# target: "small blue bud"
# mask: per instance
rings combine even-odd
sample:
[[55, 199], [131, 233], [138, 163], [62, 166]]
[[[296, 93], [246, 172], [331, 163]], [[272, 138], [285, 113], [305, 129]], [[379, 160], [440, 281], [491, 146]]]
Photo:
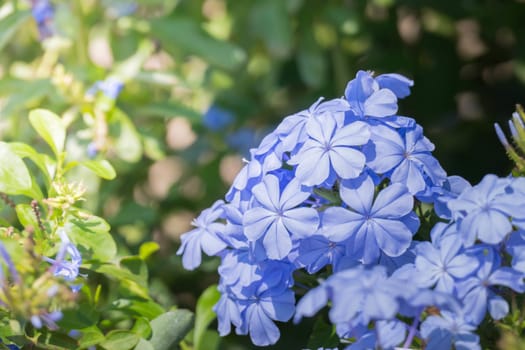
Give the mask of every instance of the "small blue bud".
[[497, 136], [504, 147], [507, 148], [510, 146], [508, 141], [499, 124], [495, 122], [494, 126]]
[[223, 130], [234, 122], [235, 118], [233, 114], [229, 111], [213, 104], [204, 115], [202, 121], [204, 126], [213, 131], [218, 131]]
[[114, 78], [109, 78], [99, 83], [98, 89], [106, 96], [111, 99], [115, 100], [123, 89], [124, 85], [122, 82]]
[[90, 142], [92, 143], [89, 143], [86, 150], [87, 152], [88, 157], [91, 158], [91, 159], [96, 157], [99, 151], [95, 143], [94, 142]]

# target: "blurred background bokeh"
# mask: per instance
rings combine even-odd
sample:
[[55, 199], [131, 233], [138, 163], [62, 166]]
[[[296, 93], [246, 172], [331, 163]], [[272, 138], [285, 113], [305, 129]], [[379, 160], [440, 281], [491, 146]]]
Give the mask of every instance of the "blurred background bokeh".
[[[200, 293], [217, 280], [216, 261], [209, 259], [198, 272], [184, 271], [175, 253], [182, 233], [190, 229], [191, 219], [225, 193], [254, 145], [284, 117], [308, 107], [320, 96], [331, 98], [342, 96], [346, 85], [360, 68], [380, 73], [398, 72], [416, 81], [411, 96], [400, 102], [400, 114], [414, 117], [424, 128], [427, 137], [436, 145], [435, 154], [449, 175], [459, 174], [475, 184], [485, 173], [508, 174], [512, 168], [493, 130], [494, 121], [505, 124], [518, 103], [525, 103], [525, 0], [449, 0], [433, 1], [417, 0], [325, 1], [303, 0], [0, 0], [0, 136], [4, 141], [37, 141], [28, 128], [27, 110], [37, 107], [52, 109], [68, 122], [68, 151], [71, 157], [81, 159], [105, 155], [117, 169], [118, 179], [101, 183], [86, 172], [82, 175], [89, 190], [86, 205], [108, 220], [123, 252], [135, 252], [143, 241], [159, 241], [162, 251], [149, 261], [154, 295], [162, 304], [193, 308]], [[277, 347], [296, 348], [299, 327], [290, 326]], [[243, 348], [238, 339], [228, 338], [222, 347]]]

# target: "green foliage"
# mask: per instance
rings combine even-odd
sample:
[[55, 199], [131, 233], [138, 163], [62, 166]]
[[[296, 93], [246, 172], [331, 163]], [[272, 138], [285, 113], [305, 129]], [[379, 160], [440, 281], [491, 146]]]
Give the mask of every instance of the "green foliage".
[[[40, 109], [30, 112], [31, 125], [53, 150], [54, 160], [21, 143], [15, 144], [15, 149], [32, 159], [45, 159], [45, 166], [38, 169], [48, 171], [46, 178], [52, 181], [39, 185], [35, 180], [39, 172], [30, 173], [26, 164], [11, 148], [9, 143], [1, 143], [0, 148], [5, 160], [0, 177], [4, 200], [15, 210], [19, 225], [1, 227], [2, 241], [13, 261], [3, 260], [12, 282], [1, 279], [0, 298], [4, 306], [0, 308], [0, 314], [13, 320], [3, 327], [0, 339], [11, 340], [18, 345], [31, 344], [48, 349], [87, 348], [96, 344], [105, 349], [133, 349], [137, 344], [146, 342], [156, 349], [167, 349], [181, 341], [193, 324], [192, 314], [186, 310], [166, 311], [150, 297], [148, 287], [148, 271], [144, 259], [148, 258], [158, 250], [158, 245], [152, 242], [143, 245], [140, 256], [118, 256], [116, 243], [110, 232], [111, 228], [105, 220], [77, 207], [77, 202], [83, 200], [84, 188], [66, 179], [72, 168], [67, 162], [63, 149], [66, 136], [61, 118], [49, 111]], [[44, 258], [56, 255], [60, 244], [56, 232], [65, 226], [70, 240], [80, 252], [83, 262], [80, 267], [84, 275], [75, 278], [75, 283], [82, 286], [79, 292], [72, 292], [60, 275], [54, 276], [50, 265]], [[33, 320], [34, 316], [53, 312], [59, 309], [62, 313], [57, 333], [51, 324], [39, 330]], [[108, 177], [108, 169], [113, 169], [107, 161], [99, 160], [106, 168], [88, 167], [104, 177]], [[119, 325], [123, 320], [134, 321], [134, 326]], [[15, 203], [6, 194], [22, 197]], [[79, 337], [75, 337], [70, 331], [78, 332]], [[42, 192], [48, 196], [43, 199]]]
[[216, 317], [215, 313], [213, 312], [212, 307], [219, 301], [220, 295], [216, 285], [212, 285], [205, 290], [201, 295], [198, 300], [196, 309], [195, 324], [193, 332], [193, 348], [196, 350], [210, 349], [210, 344], [206, 344], [206, 347], [203, 346], [206, 338], [210, 337], [210, 335], [205, 333], [209, 325]]

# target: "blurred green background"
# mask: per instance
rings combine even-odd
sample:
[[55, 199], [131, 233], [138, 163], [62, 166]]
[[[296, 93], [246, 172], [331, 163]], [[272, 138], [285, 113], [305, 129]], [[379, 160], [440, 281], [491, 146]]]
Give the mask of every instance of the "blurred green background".
[[[511, 166], [493, 130], [493, 122], [507, 123], [517, 103], [525, 103], [525, 1], [512, 0], [374, 1], [254, 0], [55, 0], [53, 17], [47, 22], [54, 35], [43, 40], [29, 10], [36, 1], [4, 0], [0, 2], [0, 134], [2, 140], [36, 142], [28, 127], [27, 110], [34, 107], [47, 108], [63, 115], [69, 125], [68, 152], [78, 159], [98, 156], [88, 152], [92, 144], [114, 164], [118, 174], [117, 180], [101, 183], [87, 173], [81, 175], [89, 189], [86, 205], [108, 220], [123, 251], [135, 252], [142, 242], [153, 239], [161, 244], [161, 252], [149, 262], [154, 296], [163, 304], [193, 308], [200, 292], [217, 280], [215, 260], [207, 260], [198, 272], [185, 272], [176, 253], [180, 235], [189, 229], [192, 218], [217, 199], [222, 198], [242, 164], [242, 159], [283, 117], [309, 107], [320, 96], [331, 98], [342, 96], [346, 85], [359, 69], [404, 74], [415, 81], [411, 96], [400, 102], [400, 114], [413, 117], [424, 127], [426, 135], [436, 146], [435, 154], [449, 175], [457, 174], [477, 183], [485, 173], [508, 174]], [[88, 94], [89, 88], [111, 76], [125, 84], [116, 100]], [[304, 337], [302, 328], [290, 326], [278, 347], [284, 348]], [[232, 336], [224, 343], [243, 348]]]

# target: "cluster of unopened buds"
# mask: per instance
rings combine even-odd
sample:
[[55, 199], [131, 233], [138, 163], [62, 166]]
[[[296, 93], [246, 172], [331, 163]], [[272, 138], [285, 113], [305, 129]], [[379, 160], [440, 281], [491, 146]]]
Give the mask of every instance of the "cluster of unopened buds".
[[[509, 313], [509, 305], [503, 295], [525, 292], [525, 178], [501, 178], [488, 174], [474, 187], [460, 176], [448, 176], [432, 153], [434, 147], [413, 118], [398, 115], [397, 100], [409, 96], [413, 81], [397, 74], [375, 75], [361, 70], [348, 84], [343, 97], [327, 101], [320, 99], [308, 109], [287, 117], [251, 153], [251, 158], [236, 178], [224, 201], [219, 200], [193, 221], [194, 229], [183, 235], [179, 252], [186, 269], [196, 269], [202, 262], [201, 252], [221, 258], [219, 290], [222, 296], [215, 307], [220, 335], [229, 334], [233, 325], [237, 334], [249, 334], [253, 343], [260, 346], [275, 344], [281, 335], [275, 321], [299, 321], [329, 306], [328, 316], [342, 342], [349, 349], [423, 348], [427, 350], [460, 349], [480, 349], [477, 328], [487, 316], [499, 321]], [[303, 295], [297, 303], [295, 295]]]

